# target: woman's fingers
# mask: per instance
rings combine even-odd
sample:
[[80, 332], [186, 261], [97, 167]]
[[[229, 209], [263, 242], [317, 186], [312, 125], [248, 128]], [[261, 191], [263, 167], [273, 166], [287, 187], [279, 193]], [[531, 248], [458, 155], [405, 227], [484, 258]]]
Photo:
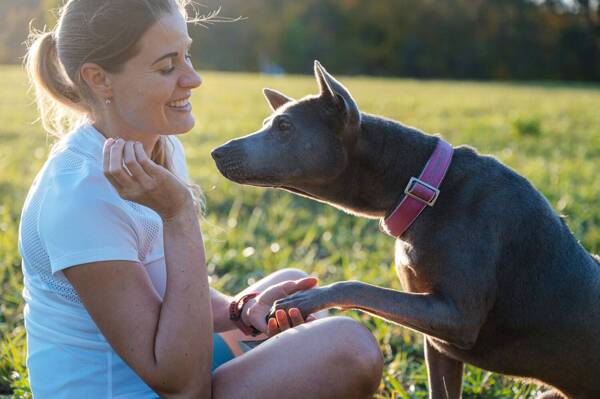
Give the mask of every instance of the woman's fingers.
[[288, 318], [286, 312], [283, 310], [278, 310], [275, 315], [276, 317], [277, 323], [281, 331], [284, 331], [290, 328], [290, 326]]
[[275, 318], [270, 318], [268, 322], [268, 329], [267, 334], [270, 338], [271, 337], [279, 333], [280, 331], [278, 325], [278, 324]]
[[110, 153], [112, 145], [114, 145], [114, 139], [110, 138], [105, 141], [103, 149], [103, 172], [105, 176], [116, 189], [122, 189], [121, 185], [117, 182], [109, 172], [110, 164]]
[[145, 151], [141, 143], [137, 143], [134, 147], [136, 158], [138, 162], [142, 168], [148, 176], [153, 177], [157, 172], [157, 168], [161, 168], [153, 162], [148, 156]]
[[296, 292], [306, 290], [315, 287], [319, 280], [315, 277], [307, 277], [297, 280], [288, 280], [272, 286], [268, 288], [257, 298], [259, 302], [270, 306], [275, 301], [286, 297]]
[[294, 292], [302, 290], [305, 290], [310, 289], [314, 287], [318, 284], [318, 280], [316, 277], [310, 276], [295, 281], [296, 284]]
[[104, 175], [109, 182], [119, 191], [123, 191], [123, 186], [113, 175], [110, 171], [111, 166], [110, 161], [111, 157], [110, 155], [112, 148], [115, 144], [116, 140], [110, 138], [104, 143], [103, 154], [103, 163], [102, 167], [103, 169]]
[[123, 165], [123, 151], [125, 146], [125, 142], [123, 139], [119, 139], [111, 145], [110, 150], [110, 160], [108, 170], [108, 172], [118, 183], [122, 188], [130, 187], [134, 182], [133, 178], [130, 175], [125, 169]]
[[304, 320], [298, 308], [292, 308], [288, 313], [290, 317], [293, 328], [304, 323]]
[[137, 159], [135, 152], [135, 147], [138, 143], [131, 141], [125, 142], [123, 158], [124, 163], [127, 168], [131, 173], [133, 179], [143, 185], [147, 185], [151, 178], [144, 170], [141, 166]]
[[291, 289], [290, 287], [295, 283], [292, 281], [286, 281], [269, 287], [258, 296], [257, 299], [258, 302], [267, 306], [271, 306], [271, 304], [277, 300], [285, 297], [290, 294], [287, 292]]
[[145, 164], [148, 170], [152, 170], [153, 165], [152, 161], [148, 159], [141, 143], [132, 141], [126, 141], [122, 139], [116, 140], [109, 138], [105, 143], [103, 151], [103, 164], [104, 174], [115, 187], [123, 194], [129, 189], [130, 192], [137, 190], [132, 190], [137, 183], [144, 187], [151, 187], [153, 178], [149, 175], [143, 165]]

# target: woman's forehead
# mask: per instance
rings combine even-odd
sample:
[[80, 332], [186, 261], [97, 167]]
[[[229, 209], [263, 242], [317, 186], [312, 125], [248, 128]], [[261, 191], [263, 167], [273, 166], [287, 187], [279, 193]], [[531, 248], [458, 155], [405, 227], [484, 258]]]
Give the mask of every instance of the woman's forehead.
[[176, 12], [162, 17], [146, 31], [140, 39], [140, 56], [146, 58], [159, 57], [166, 53], [178, 51], [182, 48], [186, 48], [191, 42], [188, 32], [187, 24], [184, 18], [179, 12]]

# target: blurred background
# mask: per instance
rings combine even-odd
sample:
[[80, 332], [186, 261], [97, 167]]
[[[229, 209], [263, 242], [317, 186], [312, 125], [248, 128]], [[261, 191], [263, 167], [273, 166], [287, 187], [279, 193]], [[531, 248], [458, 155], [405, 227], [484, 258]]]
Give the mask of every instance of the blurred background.
[[[538, 80], [543, 79], [600, 81], [600, 13], [599, 0], [278, 0], [201, 0], [198, 9], [203, 14], [220, 7], [222, 16], [247, 18], [233, 24], [217, 24], [208, 29], [196, 27], [191, 32], [195, 39], [193, 53], [200, 68], [221, 70], [304, 73], [310, 69], [310, 62], [315, 58], [339, 73], [414, 77], [425, 78]], [[36, 18], [36, 27], [55, 24], [52, 10], [60, 0], [1, 0], [0, 8], [0, 63], [17, 63], [22, 56], [29, 20]]]
[[[277, 88], [295, 99], [318, 91], [312, 73], [313, 60], [317, 59], [351, 91], [362, 111], [386, 116], [431, 133], [439, 133], [455, 146], [470, 145], [482, 153], [492, 155], [530, 180], [564, 219], [577, 239], [591, 252], [600, 253], [600, 0], [200, 0], [200, 15], [221, 8], [220, 15], [244, 20], [190, 27], [193, 61], [203, 76], [203, 85], [192, 95], [196, 127], [179, 138], [184, 144], [191, 178], [204, 188], [208, 210], [202, 224], [206, 244], [207, 266], [213, 286], [231, 294], [283, 267], [297, 267], [320, 277], [322, 284], [354, 279], [396, 289], [401, 288], [393, 268], [393, 240], [379, 232], [377, 221], [352, 217], [333, 208], [280, 191], [239, 186], [221, 177], [209, 155], [212, 149], [230, 139], [256, 131], [270, 111], [262, 95], [262, 87]], [[21, 64], [30, 20], [37, 29], [55, 24], [57, 0], [0, 0], [0, 398], [31, 398], [26, 365], [26, 341], [23, 318], [21, 259], [17, 248], [20, 213], [31, 183], [47, 158], [53, 138], [48, 136], [37, 121], [38, 114]], [[371, 329], [385, 357], [385, 371], [376, 398], [426, 399], [427, 377], [420, 334], [364, 314], [345, 312]], [[468, 366], [464, 372], [463, 398], [535, 398], [545, 388]]]

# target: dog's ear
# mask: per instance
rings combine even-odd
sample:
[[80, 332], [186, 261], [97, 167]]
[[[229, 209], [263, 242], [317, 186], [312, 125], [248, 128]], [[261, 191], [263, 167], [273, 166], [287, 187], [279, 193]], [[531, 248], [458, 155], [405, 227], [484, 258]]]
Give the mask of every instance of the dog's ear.
[[267, 88], [263, 88], [263, 93], [273, 111], [277, 110], [279, 108], [283, 105], [294, 100], [288, 97], [282, 93], [278, 91]]
[[320, 90], [321, 97], [331, 99], [346, 115], [348, 124], [354, 126], [359, 126], [361, 121], [361, 115], [357, 105], [348, 90], [331, 75], [324, 68], [318, 61], [314, 61], [314, 71]]

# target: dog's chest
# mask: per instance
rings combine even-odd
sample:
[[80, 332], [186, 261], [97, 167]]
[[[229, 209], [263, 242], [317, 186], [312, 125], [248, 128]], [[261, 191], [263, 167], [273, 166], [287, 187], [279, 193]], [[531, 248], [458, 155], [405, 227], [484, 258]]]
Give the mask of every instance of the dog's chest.
[[432, 287], [432, 283], [428, 277], [426, 270], [419, 269], [418, 256], [417, 251], [409, 244], [400, 240], [396, 240], [395, 247], [395, 266], [397, 274], [404, 290], [411, 292], [429, 292]]

